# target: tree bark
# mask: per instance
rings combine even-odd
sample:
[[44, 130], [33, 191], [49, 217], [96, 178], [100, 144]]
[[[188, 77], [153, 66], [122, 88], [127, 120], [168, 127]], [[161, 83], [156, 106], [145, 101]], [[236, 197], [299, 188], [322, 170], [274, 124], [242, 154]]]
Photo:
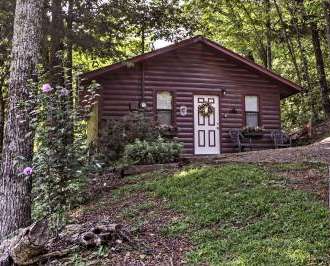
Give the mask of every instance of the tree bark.
[[42, 21], [42, 35], [41, 54], [41, 58], [40, 62], [44, 67], [46, 72], [50, 71], [50, 42], [49, 38], [51, 26], [50, 25], [50, 18], [48, 14], [49, 14], [51, 5], [49, 0], [44, 0], [44, 5], [43, 9], [44, 9]]
[[[267, 47], [265, 47], [263, 40], [264, 40], [264, 36], [257, 33], [259, 32], [256, 26], [256, 22], [251, 15], [250, 11], [247, 9], [244, 3], [244, 1], [233, 1], [234, 4], [238, 7], [244, 11], [246, 17], [247, 17], [251, 24], [254, 30], [254, 34], [255, 36], [254, 38], [256, 42], [259, 56], [262, 61], [264, 66], [267, 68], [268, 64], [267, 57]], [[228, 5], [230, 1], [228, 1]]]
[[26, 228], [22, 229], [18, 231], [17, 235], [2, 242], [0, 246], [0, 266], [21, 265], [28, 265], [37, 264], [40, 257], [47, 252], [46, 248], [46, 244], [49, 240], [49, 229], [47, 220], [41, 220]]
[[2, 154], [3, 146], [4, 124], [5, 120], [5, 106], [4, 95], [4, 91], [5, 77], [2, 77], [0, 80], [0, 154]]
[[16, 235], [3, 241], [0, 245], [0, 266], [23, 265], [43, 265], [54, 264], [53, 259], [65, 256], [73, 252], [77, 252], [80, 247], [86, 248], [94, 248], [101, 245], [104, 245], [114, 249], [120, 247], [122, 243], [128, 244], [134, 247], [138, 246], [131, 236], [131, 233], [124, 228], [121, 224], [112, 224], [108, 222], [77, 224], [68, 225], [54, 238], [50, 238], [50, 230], [46, 219], [34, 223], [30, 227], [20, 229]]
[[10, 74], [9, 83], [9, 104], [4, 136], [4, 145], [1, 169], [0, 192], [0, 239], [19, 228], [28, 226], [31, 222], [31, 176], [21, 176], [23, 169], [31, 164], [33, 149], [33, 134], [31, 134], [32, 129], [30, 123], [30, 113], [33, 107], [30, 103], [31, 89], [31, 80], [36, 80], [37, 76], [36, 66], [39, 60], [41, 36], [41, 23], [43, 0], [17, 0], [16, 4], [14, 28], [14, 33], [12, 45]]
[[57, 86], [64, 87], [64, 68], [63, 70], [64, 63], [63, 56], [64, 50], [64, 27], [62, 7], [62, 0], [52, 0], [51, 7], [52, 18], [51, 25], [51, 36], [50, 59], [50, 80], [53, 87]]
[[271, 16], [270, 11], [271, 13], [271, 7], [270, 0], [264, 0], [265, 2], [266, 21], [266, 53], [267, 67], [268, 69], [272, 69], [272, 42], [271, 37], [272, 39], [271, 28]]
[[301, 58], [303, 65], [303, 76], [302, 74], [304, 81], [305, 81], [308, 88], [308, 92], [312, 90], [312, 83], [310, 77], [308, 64], [308, 60], [306, 56], [306, 51], [302, 43], [302, 35], [300, 30], [297, 24], [297, 20], [295, 19], [294, 18], [293, 25], [297, 35], [297, 42]]
[[282, 13], [280, 8], [276, 0], [274, 0], [274, 4], [278, 15], [279, 17], [282, 28], [282, 30], [285, 40], [292, 62], [295, 68], [299, 84], [301, 84], [301, 73], [297, 62], [296, 57], [292, 43], [288, 34], [286, 30], [287, 27], [285, 22], [284, 21]]
[[321, 48], [319, 33], [319, 31], [315, 22], [311, 22], [310, 24], [310, 28], [312, 36], [312, 39], [315, 57], [318, 76], [320, 87], [321, 100], [322, 102], [323, 108], [327, 116], [329, 116], [330, 114], [330, 101], [329, 97], [330, 93], [330, 90], [327, 83], [323, 58], [323, 54]]
[[328, 54], [330, 60], [330, 0], [324, 0], [323, 4], [324, 10], [325, 19], [326, 23], [326, 35], [328, 48], [329, 52]]
[[[68, 113], [70, 114], [72, 113], [74, 101], [73, 96], [73, 25], [74, 9], [73, 11], [74, 5], [74, 0], [69, 0], [68, 3], [68, 14], [66, 20], [67, 24], [66, 31], [66, 45], [67, 45], [66, 49], [67, 53], [66, 57], [66, 77], [65, 86], [66, 88], [69, 92], [67, 103]], [[72, 144], [74, 140], [73, 128], [73, 124], [74, 122], [72, 117], [69, 117], [69, 124], [65, 139], [64, 141], [66, 145]]]
[[[299, 9], [299, 5], [294, 5], [294, 8], [291, 8], [288, 4], [287, 7], [289, 11], [292, 18], [292, 24], [294, 29], [297, 36], [297, 42], [300, 55], [302, 63], [302, 77], [307, 87], [307, 93], [309, 96], [309, 100], [311, 111], [311, 120], [318, 119], [318, 113], [316, 110], [316, 104], [317, 100], [313, 93], [313, 85], [310, 74], [309, 67], [309, 63], [306, 51], [304, 46], [302, 42], [303, 36], [302, 32], [307, 28], [306, 23], [304, 17], [304, 10]], [[300, 27], [298, 26], [300, 23]]]

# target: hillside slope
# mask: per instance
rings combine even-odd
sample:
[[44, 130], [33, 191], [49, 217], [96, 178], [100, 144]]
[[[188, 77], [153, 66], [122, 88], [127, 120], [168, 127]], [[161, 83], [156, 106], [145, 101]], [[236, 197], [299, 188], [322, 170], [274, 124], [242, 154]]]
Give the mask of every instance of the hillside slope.
[[81, 249], [52, 263], [83, 265], [179, 265], [185, 264], [230, 265], [296, 265], [321, 264], [328, 265], [330, 261], [329, 255], [330, 245], [328, 238], [330, 234], [330, 220], [329, 212], [319, 196], [309, 191], [304, 191], [305, 187], [296, 186], [297, 180], [287, 175], [288, 171], [302, 170], [323, 173], [326, 169], [322, 164], [310, 165], [281, 164], [270, 167], [241, 164], [230, 164], [221, 166], [194, 167], [190, 166], [176, 172], [157, 172], [134, 177], [128, 177], [117, 186], [113, 184], [96, 197], [88, 204], [77, 209], [71, 213], [71, 223], [81, 223], [92, 221], [109, 220], [124, 224], [132, 234], [135, 245], [123, 245], [114, 250], [104, 246], [93, 249]]

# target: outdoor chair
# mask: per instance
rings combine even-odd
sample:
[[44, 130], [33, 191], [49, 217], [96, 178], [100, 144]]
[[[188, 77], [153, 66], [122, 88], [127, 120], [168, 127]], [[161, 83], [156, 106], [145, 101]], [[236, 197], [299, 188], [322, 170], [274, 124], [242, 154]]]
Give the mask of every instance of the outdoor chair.
[[281, 130], [274, 130], [273, 132], [272, 130], [271, 136], [273, 140], [275, 149], [280, 148], [291, 147], [292, 143], [291, 137], [287, 134]]
[[251, 150], [254, 148], [258, 147], [261, 145], [252, 142], [252, 140], [253, 139], [244, 137], [240, 130], [241, 129], [233, 129], [229, 131], [229, 133], [230, 137], [235, 146], [236, 147], [237, 147], [239, 152], [243, 152], [245, 148], [249, 148]]

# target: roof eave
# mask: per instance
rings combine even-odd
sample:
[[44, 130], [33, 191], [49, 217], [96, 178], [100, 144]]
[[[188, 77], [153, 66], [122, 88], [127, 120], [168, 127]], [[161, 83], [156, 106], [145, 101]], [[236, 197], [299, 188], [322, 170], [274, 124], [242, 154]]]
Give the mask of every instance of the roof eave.
[[251, 61], [244, 57], [227, 49], [227, 48], [223, 47], [216, 43], [205, 38], [201, 40], [207, 45], [212, 47], [218, 51], [226, 55], [231, 58], [236, 60], [244, 64], [250, 68], [277, 81], [283, 85], [287, 88], [289, 88], [294, 91], [292, 94], [298, 93], [302, 91], [303, 89], [302, 87], [282, 77], [275, 73], [270, 71], [264, 67], [256, 63]]
[[201, 36], [195, 36], [195, 37], [164, 47], [154, 51], [149, 52], [145, 54], [139, 55], [127, 60], [99, 69], [82, 74], [81, 77], [86, 80], [92, 80], [99, 76], [120, 68], [126, 67], [130, 64], [135, 64], [140, 62], [146, 60], [173, 50], [187, 46], [197, 42], [201, 42], [208, 46], [212, 47], [219, 52], [239, 62], [253, 70], [276, 81], [283, 86], [289, 90], [290, 92], [288, 97], [303, 90], [302, 87], [272, 72], [268, 70], [264, 67], [255, 63], [236, 53], [208, 39]]
[[93, 79], [98, 76], [117, 69], [128, 66], [128, 63], [133, 64], [135, 64], [148, 59], [167, 52], [190, 45], [199, 41], [204, 37], [198, 35], [192, 38], [176, 43], [173, 44], [144, 54], [138, 55], [134, 57], [121, 62], [117, 63], [98, 69], [82, 74], [81, 77], [86, 79], [89, 80]]

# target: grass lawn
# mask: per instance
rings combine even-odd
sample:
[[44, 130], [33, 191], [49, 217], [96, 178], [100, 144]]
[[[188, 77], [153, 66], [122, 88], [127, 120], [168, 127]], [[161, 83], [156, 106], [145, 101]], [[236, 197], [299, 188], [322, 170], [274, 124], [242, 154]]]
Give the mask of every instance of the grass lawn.
[[274, 175], [259, 167], [248, 165], [226, 165], [219, 167], [205, 167], [185, 170], [171, 176], [159, 178], [139, 185], [134, 188], [149, 191], [152, 195], [166, 198], [170, 207], [184, 215], [182, 219], [172, 222], [162, 232], [168, 236], [186, 235], [194, 245], [194, 250], [188, 253], [187, 257], [190, 264], [237, 265], [330, 265], [330, 217], [328, 209], [311, 194], [301, 191], [288, 189], [285, 185], [285, 178]]

